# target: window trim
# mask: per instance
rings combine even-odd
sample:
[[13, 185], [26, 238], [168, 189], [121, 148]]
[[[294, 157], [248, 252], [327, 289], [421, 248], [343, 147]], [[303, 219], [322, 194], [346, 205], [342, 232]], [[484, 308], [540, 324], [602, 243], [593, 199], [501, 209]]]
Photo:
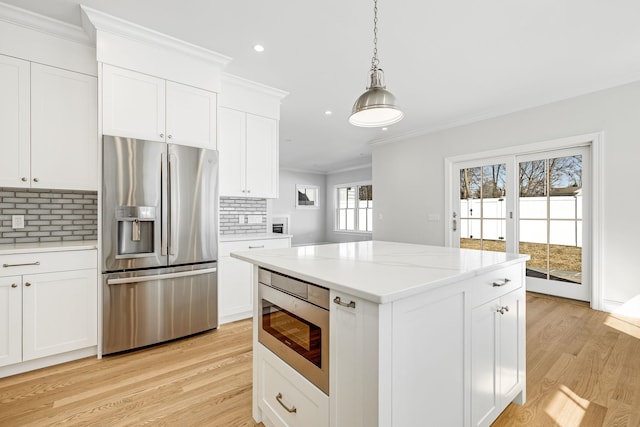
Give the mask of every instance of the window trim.
[[[359, 181], [357, 182], [351, 182], [338, 184], [334, 185], [333, 196], [333, 202], [334, 206], [333, 213], [334, 218], [333, 221], [333, 232], [336, 233], [346, 234], [363, 235], [372, 235], [373, 231], [348, 230], [338, 229], [338, 212], [339, 208], [338, 195], [338, 189], [348, 187], [357, 187], [369, 185], [373, 185], [372, 181]], [[357, 228], [358, 215], [357, 214], [355, 219]], [[356, 207], [357, 212], [360, 208]], [[371, 225], [373, 226], [373, 222]], [[373, 213], [373, 207], [372, 210]]]

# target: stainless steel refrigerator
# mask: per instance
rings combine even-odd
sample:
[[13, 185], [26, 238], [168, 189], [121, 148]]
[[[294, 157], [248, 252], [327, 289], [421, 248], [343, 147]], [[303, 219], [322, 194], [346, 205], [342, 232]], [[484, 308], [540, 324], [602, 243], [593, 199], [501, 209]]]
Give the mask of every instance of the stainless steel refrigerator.
[[113, 136], [103, 136], [102, 230], [103, 314], [102, 354], [107, 354], [149, 345], [189, 335], [217, 327], [217, 264], [218, 152], [213, 150]]

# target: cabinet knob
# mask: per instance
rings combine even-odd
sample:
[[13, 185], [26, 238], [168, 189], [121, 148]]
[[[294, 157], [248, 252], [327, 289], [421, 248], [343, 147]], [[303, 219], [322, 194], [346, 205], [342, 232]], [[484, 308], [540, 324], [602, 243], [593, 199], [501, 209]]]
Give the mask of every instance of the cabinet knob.
[[39, 182], [39, 179], [37, 178], [33, 178], [34, 183], [35, 182]]
[[251, 190], [248, 190], [245, 192], [250, 193], [251, 193]]
[[508, 306], [503, 306], [496, 310], [499, 313], [503, 315], [510, 310]]
[[172, 135], [170, 133], [168, 136], [168, 139], [172, 139]]
[[21, 181], [26, 182], [29, 180], [25, 177], [23, 177], [22, 176]]
[[162, 133], [161, 133], [158, 135], [162, 138], [164, 138], [164, 134]]
[[26, 282], [25, 285], [26, 287], [30, 287], [31, 285], [31, 283], [30, 282]]
[[13, 288], [16, 288], [17, 286], [18, 285], [14, 283], [10, 286]]

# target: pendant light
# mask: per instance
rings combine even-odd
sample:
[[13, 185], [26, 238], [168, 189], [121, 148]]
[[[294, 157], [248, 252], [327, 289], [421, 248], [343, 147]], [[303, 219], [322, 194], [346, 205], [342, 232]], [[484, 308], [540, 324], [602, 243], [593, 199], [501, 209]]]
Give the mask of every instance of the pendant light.
[[355, 101], [349, 121], [352, 125], [363, 127], [376, 127], [387, 126], [399, 122], [404, 116], [403, 112], [396, 106], [395, 96], [387, 90], [384, 84], [384, 73], [382, 69], [378, 67], [379, 63], [377, 52], [377, 13], [378, 9], [377, 4], [377, 0], [374, 0], [374, 36], [373, 40], [374, 44], [373, 54], [369, 76], [370, 83], [366, 91]]

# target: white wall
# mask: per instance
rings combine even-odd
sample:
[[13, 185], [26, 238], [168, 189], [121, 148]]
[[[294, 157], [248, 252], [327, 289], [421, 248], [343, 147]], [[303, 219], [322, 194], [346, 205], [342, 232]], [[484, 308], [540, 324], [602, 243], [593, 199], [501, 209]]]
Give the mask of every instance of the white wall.
[[[337, 185], [372, 181], [372, 167], [369, 165], [362, 168], [336, 173], [328, 174], [326, 178], [326, 193], [327, 197], [326, 210], [326, 237], [328, 242], [347, 242], [354, 241], [371, 240], [371, 235], [367, 234], [336, 232], [334, 230], [334, 225], [336, 204], [335, 187]], [[377, 195], [375, 185], [373, 191], [373, 199], [374, 213], [377, 202], [376, 199]]]
[[[325, 242], [325, 219], [326, 187], [324, 174], [297, 172], [285, 170], [280, 170], [279, 181], [279, 198], [270, 201], [270, 216], [278, 216], [284, 214], [290, 216], [289, 233], [293, 235], [292, 241], [292, 245], [312, 244]], [[296, 209], [295, 205], [296, 197], [296, 184], [315, 185], [319, 187], [319, 207], [316, 209]]]
[[[640, 222], [624, 217], [623, 212], [640, 212], [640, 198], [627, 196], [623, 190], [633, 188], [637, 179], [638, 157], [640, 142], [640, 81], [630, 84], [503, 116], [418, 137], [402, 142], [375, 146], [373, 152], [373, 181], [375, 196], [373, 234], [375, 239], [445, 245], [444, 160], [447, 157], [603, 131], [604, 135], [602, 164], [603, 180], [602, 220], [603, 232], [602, 282], [605, 304], [625, 303], [640, 293], [640, 279], [633, 264], [637, 263]], [[426, 221], [429, 213], [440, 215], [440, 221]]]

